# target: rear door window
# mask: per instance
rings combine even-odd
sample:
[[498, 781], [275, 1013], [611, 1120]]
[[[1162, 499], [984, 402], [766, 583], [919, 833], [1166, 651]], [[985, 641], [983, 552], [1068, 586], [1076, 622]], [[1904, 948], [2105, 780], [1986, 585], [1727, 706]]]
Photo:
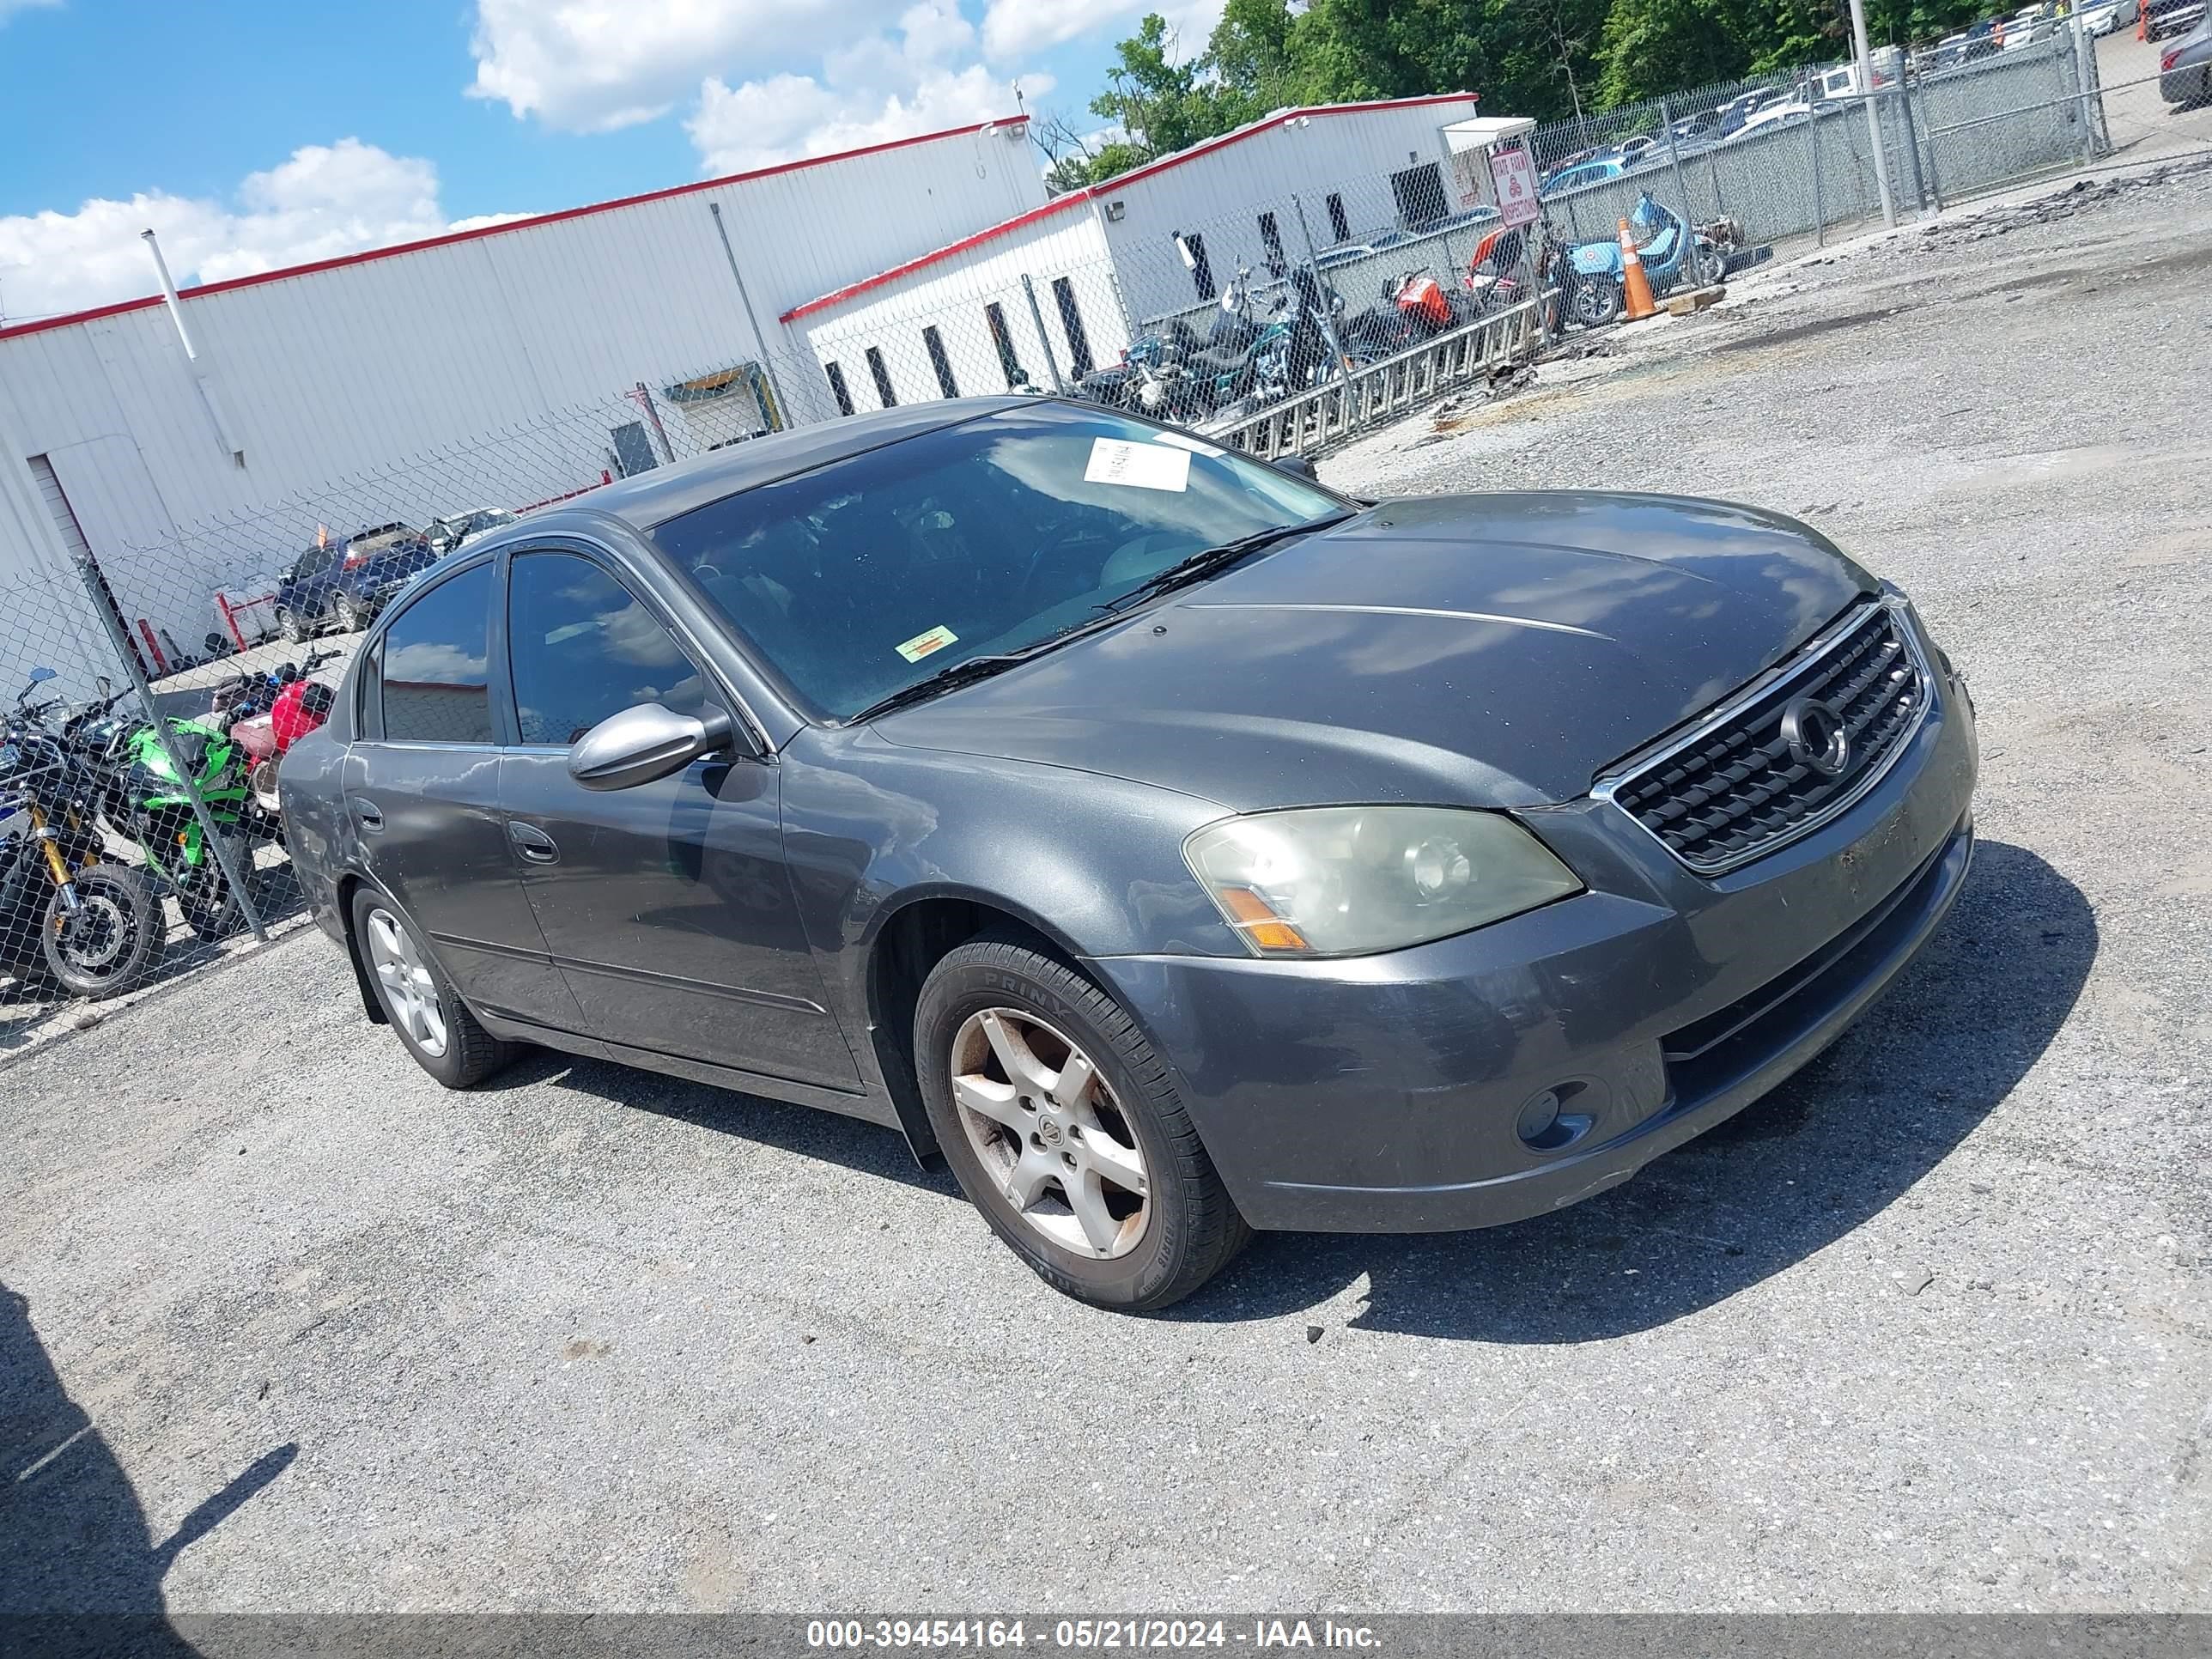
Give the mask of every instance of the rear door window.
[[492, 571], [488, 562], [470, 568], [412, 597], [383, 634], [380, 653], [382, 736], [388, 742], [489, 744], [494, 742], [489, 694], [488, 635]]

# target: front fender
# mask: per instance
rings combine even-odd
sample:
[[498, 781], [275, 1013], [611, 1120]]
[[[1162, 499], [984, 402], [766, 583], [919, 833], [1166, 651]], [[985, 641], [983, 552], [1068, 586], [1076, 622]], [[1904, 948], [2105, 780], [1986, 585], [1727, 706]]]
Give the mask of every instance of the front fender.
[[1193, 830], [1224, 815], [1221, 805], [1165, 788], [1060, 766], [895, 745], [866, 732], [803, 733], [782, 757], [785, 854], [807, 938], [848, 1030], [865, 1027], [869, 952], [891, 916], [908, 905], [939, 896], [969, 900], [1022, 920], [1074, 957], [1162, 953], [1243, 956], [1243, 948], [1182, 861], [1181, 845]]

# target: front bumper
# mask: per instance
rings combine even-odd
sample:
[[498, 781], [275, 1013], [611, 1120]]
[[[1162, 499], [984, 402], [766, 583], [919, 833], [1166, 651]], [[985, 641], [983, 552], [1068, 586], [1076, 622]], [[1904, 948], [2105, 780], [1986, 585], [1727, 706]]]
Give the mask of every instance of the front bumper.
[[[1838, 819], [1775, 853], [1716, 878], [1692, 873], [1615, 806], [1589, 799], [1524, 816], [1590, 885], [1587, 893], [1459, 937], [1375, 957], [1306, 963], [1164, 956], [1096, 958], [1092, 963], [1178, 1072], [1188, 1109], [1245, 1218], [1255, 1228], [1372, 1232], [1449, 1231], [1518, 1221], [1590, 1197], [1760, 1097], [1829, 1045], [1899, 974], [1954, 902], [1968, 872], [1977, 750], [1971, 705], [1960, 682], [1939, 671], [1933, 707], [1881, 781]], [[1549, 1091], [1560, 1100], [1562, 1128], [1534, 1147], [1522, 1139], [1522, 1112]]]

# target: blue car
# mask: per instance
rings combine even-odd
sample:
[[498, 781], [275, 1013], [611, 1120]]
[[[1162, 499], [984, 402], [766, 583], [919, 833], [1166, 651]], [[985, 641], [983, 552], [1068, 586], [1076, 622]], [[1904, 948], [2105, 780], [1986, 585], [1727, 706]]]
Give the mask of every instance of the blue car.
[[276, 626], [285, 640], [298, 644], [331, 629], [350, 633], [368, 626], [404, 584], [437, 559], [424, 533], [405, 524], [395, 522], [364, 529], [338, 544], [313, 545], [279, 575], [274, 606]]
[[1540, 181], [1539, 196], [1543, 198], [1620, 177], [1631, 169], [1618, 155], [1604, 155], [1558, 169]]

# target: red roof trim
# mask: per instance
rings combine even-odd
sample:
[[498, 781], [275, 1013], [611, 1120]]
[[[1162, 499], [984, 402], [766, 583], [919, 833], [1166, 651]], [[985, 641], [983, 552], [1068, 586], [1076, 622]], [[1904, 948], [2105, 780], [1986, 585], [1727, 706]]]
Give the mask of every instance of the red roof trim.
[[[181, 289], [179, 298], [204, 296], [590, 216], [869, 155], [978, 133], [985, 125], [1015, 128], [1030, 118], [1022, 115], [893, 140], [821, 156], [805, 158], [757, 169], [489, 226], [485, 226]], [[162, 305], [161, 296], [156, 295], [0, 328], [0, 340], [30, 335]]]
[[1477, 104], [1479, 94], [1457, 93], [1289, 109], [1155, 161], [1101, 184], [1062, 194], [1047, 204], [963, 239], [805, 302], [781, 314], [779, 320], [788, 324], [902, 278], [938, 261], [955, 256], [1073, 204], [1109, 196], [1129, 184], [1149, 178], [1255, 136], [1279, 124], [1298, 117], [1330, 115], [1449, 104]]
[[1086, 192], [1072, 191], [1024, 213], [964, 238], [808, 301], [781, 314], [778, 320], [787, 323], [842, 302], [897, 279], [915, 270], [962, 252], [1073, 206], [1084, 205], [1090, 198]]

